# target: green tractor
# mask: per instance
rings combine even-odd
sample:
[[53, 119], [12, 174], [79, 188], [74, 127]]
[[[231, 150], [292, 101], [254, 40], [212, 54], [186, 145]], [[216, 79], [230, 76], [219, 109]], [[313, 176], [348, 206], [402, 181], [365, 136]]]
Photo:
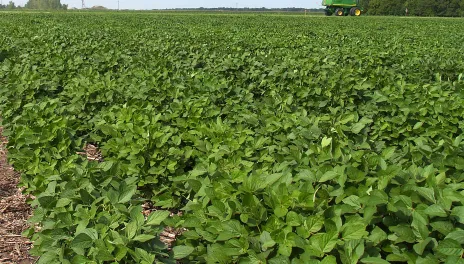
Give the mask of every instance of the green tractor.
[[323, 0], [322, 5], [326, 6], [325, 13], [328, 16], [332, 16], [330, 15], [335, 14], [337, 16], [345, 16], [349, 15], [354, 16], [360, 16], [362, 13], [362, 9], [359, 5], [359, 0]]

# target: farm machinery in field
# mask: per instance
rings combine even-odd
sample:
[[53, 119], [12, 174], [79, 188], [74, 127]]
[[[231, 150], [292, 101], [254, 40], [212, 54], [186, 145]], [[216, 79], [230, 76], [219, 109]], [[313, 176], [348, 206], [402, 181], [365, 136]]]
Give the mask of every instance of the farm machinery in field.
[[326, 6], [325, 13], [328, 16], [332, 16], [330, 15], [335, 14], [337, 16], [345, 16], [349, 15], [354, 16], [360, 16], [362, 13], [362, 9], [359, 5], [359, 0], [323, 0], [322, 5]]

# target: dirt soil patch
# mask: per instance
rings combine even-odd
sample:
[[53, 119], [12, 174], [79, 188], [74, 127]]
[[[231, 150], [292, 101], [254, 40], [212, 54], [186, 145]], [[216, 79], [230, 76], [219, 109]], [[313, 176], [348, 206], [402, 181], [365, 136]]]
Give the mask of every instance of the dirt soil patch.
[[17, 186], [20, 178], [20, 174], [14, 171], [7, 161], [7, 149], [6, 151], [7, 138], [2, 136], [3, 129], [0, 127], [0, 264], [19, 263], [23, 264], [30, 263], [35, 263], [36, 259], [27, 254], [32, 244], [28, 239], [21, 236], [21, 233], [28, 228], [27, 221], [32, 212], [30, 207], [26, 202], [27, 196], [23, 195], [21, 189]]

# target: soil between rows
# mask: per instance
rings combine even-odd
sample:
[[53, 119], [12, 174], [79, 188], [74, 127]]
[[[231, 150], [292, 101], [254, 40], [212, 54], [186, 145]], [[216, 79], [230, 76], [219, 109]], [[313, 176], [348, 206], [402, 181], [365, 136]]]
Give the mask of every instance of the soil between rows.
[[0, 264], [7, 264], [13, 263], [24, 264], [35, 263], [36, 259], [32, 257], [28, 253], [32, 244], [28, 239], [21, 236], [21, 233], [28, 228], [27, 220], [33, 212], [30, 207], [26, 202], [27, 196], [23, 195], [21, 190], [18, 186], [20, 178], [20, 174], [14, 171], [7, 161], [7, 138], [2, 136], [3, 128], [0, 126]]

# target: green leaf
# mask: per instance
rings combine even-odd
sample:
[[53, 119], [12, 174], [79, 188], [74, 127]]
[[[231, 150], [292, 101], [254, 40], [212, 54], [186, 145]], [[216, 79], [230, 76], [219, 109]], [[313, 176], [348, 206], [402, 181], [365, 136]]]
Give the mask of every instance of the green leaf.
[[464, 244], [464, 230], [456, 230], [448, 234], [445, 238], [447, 239], [451, 239], [456, 241], [460, 243], [460, 244]]
[[367, 257], [365, 258], [364, 258], [360, 260], [362, 263], [369, 264], [389, 264], [391, 263], [387, 261], [382, 259], [383, 258], [375, 257]]
[[97, 166], [100, 168], [104, 171], [105, 171], [105, 172], [110, 170], [113, 166], [114, 165], [114, 161], [105, 161], [101, 163]]
[[37, 263], [40, 264], [56, 264], [60, 263], [58, 257], [58, 255], [54, 252], [47, 252], [40, 256], [40, 257]]
[[335, 246], [337, 242], [338, 234], [334, 232], [330, 232], [332, 233], [323, 233], [317, 234], [311, 237], [310, 240], [311, 245], [317, 249], [321, 252], [326, 253], [330, 252]]
[[132, 239], [136, 234], [139, 228], [139, 227], [136, 221], [132, 221], [126, 225], [125, 230], [127, 238]]
[[[91, 260], [81, 255], [77, 255], [74, 257], [73, 258], [71, 262], [73, 264], [83, 264], [94, 263]], [[54, 263], [52, 262], [46, 262], [49, 263]], [[40, 264], [40, 261], [39, 262]]]
[[304, 225], [310, 233], [315, 233], [322, 229], [324, 222], [324, 217], [320, 215], [316, 215], [318, 216], [309, 216], [306, 220], [304, 224]]
[[124, 181], [121, 185], [119, 192], [120, 193], [119, 195], [118, 202], [121, 203], [126, 203], [130, 201], [132, 197], [136, 192], [137, 190], [137, 186], [135, 185], [126, 185], [126, 183]]
[[103, 243], [99, 248], [98, 246], [98, 250], [95, 257], [97, 261], [102, 262], [106, 262], [114, 260], [114, 257], [105, 246]]
[[142, 225], [144, 222], [145, 220], [142, 211], [143, 210], [141, 206], [134, 206], [136, 207], [132, 207], [130, 211], [131, 220], [137, 222], [138, 225]]
[[347, 124], [347, 123], [352, 121], [353, 119], [354, 121], [355, 115], [353, 114], [346, 114], [348, 115], [343, 115], [340, 120], [340, 122], [339, 120], [340, 124]]
[[202, 168], [202, 169], [195, 168], [190, 172], [190, 176], [193, 178], [195, 178], [202, 175], [206, 174], [208, 172], [207, 170]]
[[423, 127], [421, 126], [425, 123], [423, 122], [418, 122], [414, 125], [413, 130], [419, 129], [417, 128]]
[[455, 240], [447, 238], [439, 242], [439, 244], [435, 251], [437, 251], [447, 256], [461, 256], [463, 253], [463, 248], [460, 243]]
[[236, 236], [235, 237], [245, 236], [247, 235], [247, 231], [239, 221], [235, 220], [230, 220], [222, 223], [222, 227], [224, 230], [224, 231], [232, 233]]
[[117, 232], [113, 230], [111, 230], [112, 240], [113, 238], [112, 243], [113, 243], [117, 245], [124, 245], [126, 244], [124, 240], [122, 235], [121, 235]]
[[136, 257], [136, 259], [140, 259], [141, 261], [138, 263], [151, 264], [155, 262], [155, 256], [144, 250], [140, 248], [136, 248], [135, 251], [134, 257]]
[[265, 175], [261, 185], [260, 186], [261, 189], [263, 189], [273, 184], [279, 180], [283, 175], [282, 173], [273, 173], [275, 174]]
[[169, 171], [175, 171], [176, 165], [177, 165], [177, 161], [170, 161], [167, 167]]
[[57, 201], [55, 197], [53, 196], [44, 196], [37, 198], [38, 201], [41, 206], [45, 208], [51, 208], [56, 206]]
[[222, 263], [227, 264], [225, 263], [230, 263], [230, 258], [225, 253], [225, 248], [222, 246], [218, 244], [209, 244], [207, 248], [207, 262], [210, 263]]
[[357, 123], [353, 125], [351, 131], [355, 134], [359, 134], [361, 131], [365, 126], [365, 124], [361, 123]]
[[319, 263], [322, 264], [337, 264], [337, 260], [335, 256], [329, 256], [331, 255], [327, 256]]
[[[464, 264], [464, 258], [463, 260], [462, 256], [448, 256], [445, 261], [444, 264]], [[439, 262], [435, 262], [432, 264], [434, 264]]]
[[181, 259], [186, 257], [190, 255], [195, 249], [194, 247], [188, 246], [184, 246], [180, 245], [182, 246], [176, 246], [172, 249], [174, 254], [174, 259]]
[[461, 134], [460, 136], [456, 137], [454, 141], [453, 140], [453, 145], [454, 147], [458, 147], [461, 143], [462, 141], [463, 143], [464, 135]]
[[85, 189], [81, 189], [80, 191], [79, 189], [79, 192], [81, 199], [84, 204], [86, 204], [90, 205], [94, 201], [94, 197], [86, 190]]
[[382, 229], [377, 226], [371, 231], [370, 237], [369, 235], [368, 240], [374, 243], [374, 245], [376, 245], [387, 239], [387, 233], [382, 230]]
[[[393, 231], [398, 238], [397, 240], [393, 240], [398, 243], [404, 241], [405, 241], [409, 243], [413, 243], [415, 242], [417, 238], [415, 233], [411, 227], [409, 225], [405, 224], [400, 224], [400, 225], [392, 227], [390, 227], [390, 230]], [[390, 240], [392, 240], [390, 237], [389, 235]]]
[[412, 214], [413, 218], [412, 224], [411, 225], [414, 233], [419, 240], [423, 240], [427, 238], [429, 236], [428, 223], [427, 219], [426, 219], [420, 214], [416, 211], [415, 210]]
[[72, 241], [70, 245], [71, 247], [72, 248], [79, 251], [79, 252], [76, 253], [82, 252], [83, 248], [84, 249], [90, 248], [93, 244], [93, 239], [88, 235], [84, 233], [80, 233], [82, 234], [77, 235]]
[[299, 215], [295, 212], [292, 211], [287, 214], [286, 219], [287, 225], [292, 226], [300, 226], [302, 224], [301, 217], [300, 215]]
[[132, 239], [135, 241], [144, 242], [154, 239], [155, 237], [154, 235], [142, 234], [136, 236]]
[[169, 211], [165, 211], [160, 210], [152, 212], [150, 215], [149, 215], [145, 224], [149, 226], [156, 225], [160, 225], [170, 214], [170, 212]]
[[436, 203], [435, 194], [433, 189], [424, 187], [417, 187], [416, 189], [418, 192], [418, 194], [427, 199], [429, 202]]
[[369, 234], [366, 230], [366, 226], [363, 224], [357, 224], [349, 223], [343, 226], [342, 237], [345, 240], [355, 240], [363, 238]]
[[424, 212], [426, 214], [433, 217], [435, 216], [438, 217], [447, 217], [448, 215], [444, 209], [443, 208], [443, 207], [437, 204], [433, 204], [425, 209]]
[[355, 195], [352, 195], [342, 200], [343, 202], [344, 203], [352, 206], [357, 210], [361, 209], [362, 207], [359, 197]]
[[60, 198], [57, 202], [56, 206], [57, 208], [62, 207], [64, 207], [70, 204], [71, 203], [71, 199], [67, 198]]
[[396, 147], [389, 147], [385, 149], [382, 152], [382, 156], [384, 160], [388, 160], [393, 157], [394, 154], [396, 150]]
[[426, 239], [418, 243], [413, 246], [414, 251], [419, 255], [422, 255], [425, 249], [428, 245], [433, 239], [431, 237], [427, 237]]
[[366, 125], [372, 122], [373, 122], [373, 120], [365, 117], [363, 117], [360, 121], [352, 126], [351, 131], [355, 134], [359, 134], [363, 128], [364, 129], [366, 126]]
[[227, 241], [233, 238], [239, 237], [236, 235], [238, 234], [228, 231], [222, 231], [216, 239], [218, 241]]
[[248, 192], [253, 193], [259, 190], [264, 189], [269, 186], [278, 181], [283, 175], [283, 173], [276, 173], [274, 174], [259, 174], [261, 175], [255, 174], [250, 176], [244, 181], [243, 188]]
[[458, 206], [453, 208], [451, 215], [455, 216], [457, 220], [458, 221], [462, 224], [464, 224], [464, 206]]
[[279, 243], [278, 246], [278, 253], [284, 256], [289, 257], [291, 256], [293, 248], [291, 243], [288, 241], [283, 242], [285, 243]]
[[[290, 264], [289, 258], [283, 255], [282, 255], [275, 257], [271, 259], [266, 263], [268, 264]], [[256, 263], [259, 264], [259, 263], [260, 262]]]
[[280, 205], [274, 209], [274, 214], [278, 217], [283, 217], [287, 215], [288, 209], [285, 207], [283, 207]]
[[332, 143], [332, 138], [330, 138], [324, 137], [322, 140], [322, 144], [321, 142], [322, 148], [324, 148], [328, 146]]
[[98, 238], [98, 234], [97, 230], [96, 230], [92, 228], [88, 228], [81, 230], [78, 234], [83, 233], [87, 235], [93, 240], [97, 240]]
[[430, 223], [433, 229], [439, 232], [444, 235], [447, 235], [454, 230], [454, 226], [451, 222], [445, 221], [438, 221]]
[[331, 180], [335, 178], [340, 175], [337, 172], [333, 171], [327, 171], [327, 172], [323, 174], [323, 175], [319, 180], [320, 183], [325, 182]]
[[115, 247], [117, 248], [114, 258], [116, 259], [114, 260], [120, 261], [127, 255], [128, 249], [127, 247], [123, 246], [119, 246]]
[[271, 237], [270, 233], [266, 231], [263, 231], [263, 232], [260, 236], [261, 247], [263, 251], [265, 251], [269, 248], [272, 248], [276, 243]]

